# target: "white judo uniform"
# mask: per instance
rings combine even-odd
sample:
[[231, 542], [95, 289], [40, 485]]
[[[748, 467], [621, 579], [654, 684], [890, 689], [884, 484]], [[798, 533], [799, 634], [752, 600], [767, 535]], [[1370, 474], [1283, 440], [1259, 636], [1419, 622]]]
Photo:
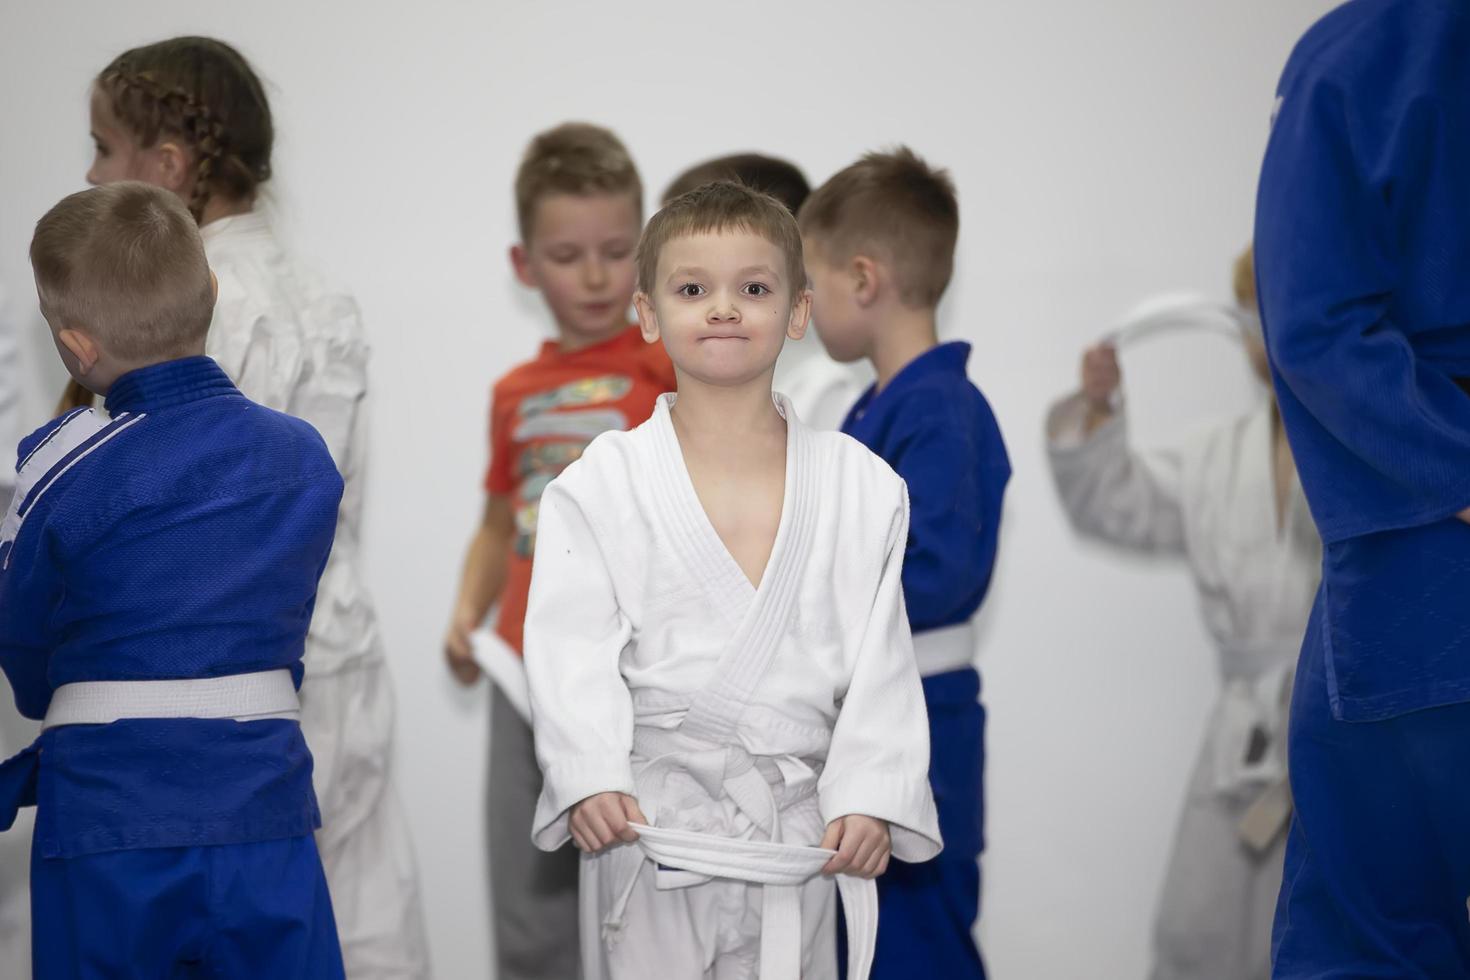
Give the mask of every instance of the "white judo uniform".
[[[927, 775], [929, 752], [925, 709], [903, 602], [900, 573], [907, 531], [907, 499], [903, 483], [882, 461], [846, 435], [808, 430], [783, 398], [776, 402], [788, 421], [786, 484], [779, 532], [758, 589], [751, 585], [707, 518], [685, 468], [670, 414], [673, 396], [662, 397], [651, 419], [634, 431], [603, 434], [544, 492], [525, 638], [538, 758], [546, 779], [532, 831], [536, 845], [550, 850], [568, 843], [568, 809], [589, 795], [610, 791], [633, 794], [657, 829], [642, 840], [582, 860], [583, 964], [587, 980], [649, 978], [816, 980], [836, 975], [834, 883], [816, 874], [828, 853], [815, 850], [828, 821], [853, 813], [889, 821], [896, 858], [926, 861], [941, 848], [936, 813]], [[854, 953], [851, 975], [865, 976], [877, 906], [872, 883], [841, 877]]]
[[1138, 550], [1186, 557], [1196, 582], [1203, 618], [1214, 643], [1222, 687], [1187, 792], [1160, 900], [1155, 929], [1154, 980], [1268, 980], [1271, 928], [1280, 881], [1290, 803], [1285, 780], [1286, 723], [1292, 674], [1320, 575], [1322, 548], [1295, 475], [1279, 521], [1273, 477], [1272, 406], [1268, 403], [1177, 451], [1138, 454], [1130, 449], [1124, 412], [1084, 437], [1085, 402], [1075, 395], [1054, 405], [1048, 420], [1049, 459], [1061, 499], [1073, 524], [1084, 534]]
[[421, 980], [430, 974], [415, 857], [407, 827], [391, 778], [394, 701], [375, 612], [359, 567], [365, 453], [368, 346], [354, 299], [324, 287], [283, 250], [264, 215], [254, 212], [214, 221], [201, 229], [209, 262], [219, 278], [219, 295], [206, 349], [250, 399], [307, 420], [321, 433], [345, 482], [334, 546], [320, 583], [305, 654], [305, 677], [300, 691], [301, 724], [314, 760], [314, 785], [323, 817], [318, 843], [329, 884], [348, 980]]

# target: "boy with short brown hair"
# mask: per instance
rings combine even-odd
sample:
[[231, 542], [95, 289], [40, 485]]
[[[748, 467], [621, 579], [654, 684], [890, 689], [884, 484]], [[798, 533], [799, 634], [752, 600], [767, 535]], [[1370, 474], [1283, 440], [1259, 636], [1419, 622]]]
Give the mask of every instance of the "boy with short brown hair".
[[849, 412], [842, 428], [887, 461], [907, 483], [912, 511], [902, 585], [927, 707], [933, 755], [930, 772], [946, 847], [942, 856], [923, 864], [896, 863], [879, 883], [882, 920], [873, 975], [878, 979], [917, 976], [978, 980], [985, 972], [973, 935], [980, 894], [978, 859], [983, 848], [983, 714], [973, 620], [988, 590], [996, 557], [1003, 496], [1011, 471], [1004, 443], [990, 406], [966, 374], [970, 344], [938, 342], [935, 310], [951, 278], [959, 223], [958, 201], [949, 175], [903, 148], [869, 154], [833, 177], [809, 197], [800, 214], [814, 293], [813, 316], [823, 343], [837, 361], [868, 359], [878, 379]]
[[21, 442], [16, 493], [0, 528], [0, 660], [22, 713], [43, 723], [37, 743], [0, 766], [0, 828], [10, 827], [18, 806], [38, 804], [31, 876], [34, 976], [39, 980], [86, 975], [171, 977], [186, 972], [303, 980], [344, 976], [326, 880], [313, 836], [321, 821], [311, 781], [312, 760], [299, 724], [302, 658], [318, 582], [333, 541], [343, 482], [322, 439], [309, 424], [248, 401], [204, 350], [215, 302], [215, 286], [195, 221], [176, 195], [146, 184], [122, 181], [69, 196], [39, 221], [30, 249], [41, 307], [62, 360], [75, 380], [106, 399], [105, 412], [79, 407]]

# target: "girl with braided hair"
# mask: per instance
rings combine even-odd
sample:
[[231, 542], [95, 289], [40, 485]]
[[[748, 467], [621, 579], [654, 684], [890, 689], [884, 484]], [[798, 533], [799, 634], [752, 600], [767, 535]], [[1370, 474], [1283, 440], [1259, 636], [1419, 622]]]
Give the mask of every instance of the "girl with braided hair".
[[300, 692], [302, 728], [315, 760], [314, 783], [323, 818], [317, 838], [335, 910], [349, 980], [420, 980], [429, 974], [415, 859], [399, 801], [389, 780], [394, 705], [377, 622], [358, 564], [363, 489], [367, 344], [354, 298], [325, 287], [281, 247], [267, 218], [255, 207], [260, 186], [270, 179], [274, 129], [266, 91], [244, 56], [225, 43], [204, 37], [179, 37], [125, 51], [98, 74], [91, 95], [91, 126], [97, 154], [86, 179], [95, 184], [133, 178], [161, 186], [184, 200], [197, 221], [220, 288], [206, 349], [250, 399], [307, 420], [321, 433], [346, 483], [333, 550], [322, 577], [308, 637]]

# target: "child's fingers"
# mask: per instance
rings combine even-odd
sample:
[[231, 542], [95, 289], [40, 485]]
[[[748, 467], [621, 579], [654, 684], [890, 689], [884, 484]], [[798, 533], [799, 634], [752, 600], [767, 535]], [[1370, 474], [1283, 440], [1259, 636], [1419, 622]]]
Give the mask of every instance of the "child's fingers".
[[881, 842], [877, 834], [865, 829], [864, 833], [859, 835], [851, 863], [852, 872], [866, 876], [871, 866], [876, 866], [876, 858]]
[[589, 808], [585, 815], [589, 841], [594, 844], [593, 851], [599, 851], [611, 845], [616, 839], [616, 835], [609, 826], [603, 815], [594, 808]]
[[[620, 798], [623, 813], [627, 821], [647, 825], [649, 822], [644, 815], [636, 799], [630, 796], [624, 795]], [[627, 828], [631, 836], [624, 839], [631, 841], [637, 839], [638, 835], [632, 828]]]
[[840, 819], [832, 822], [828, 825], [822, 838], [818, 846], [823, 849], [834, 850], [838, 847], [841, 839], [843, 823]]
[[873, 877], [881, 877], [888, 869], [891, 858], [891, 849], [883, 853], [877, 869]]
[[618, 841], [631, 842], [637, 840], [637, 835], [628, 824], [628, 818], [619, 800], [614, 800], [610, 806], [606, 807], [605, 818], [609, 832], [613, 835], [609, 843]]
[[845, 832], [837, 850], [837, 854], [828, 863], [822, 871], [826, 874], [834, 874], [846, 872], [852, 867], [857, 850], [861, 842], [861, 834]]
[[880, 839], [871, 853], [863, 860], [861, 873], [863, 877], [870, 878], [877, 877], [885, 867], [890, 850], [887, 844]]

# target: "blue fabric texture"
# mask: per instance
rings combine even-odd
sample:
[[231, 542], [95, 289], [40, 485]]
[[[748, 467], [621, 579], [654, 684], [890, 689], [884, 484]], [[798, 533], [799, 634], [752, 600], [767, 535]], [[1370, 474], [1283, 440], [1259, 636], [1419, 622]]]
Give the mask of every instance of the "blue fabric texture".
[[193, 980], [340, 980], [345, 974], [326, 883], [313, 837], [307, 836], [252, 844], [117, 851], [64, 859], [32, 856], [33, 974], [35, 980]]
[[[842, 428], [888, 462], [907, 484], [912, 516], [903, 572], [904, 595], [911, 626], [915, 634], [964, 622], [975, 616], [988, 592], [996, 559], [1003, 496], [1012, 471], [999, 426], [985, 398], [966, 375], [970, 345], [956, 342], [937, 346], [909, 363], [881, 390], [869, 389], [850, 412]], [[931, 735], [931, 778], [945, 850], [933, 861], [911, 865], [896, 861], [878, 882], [880, 906], [878, 946], [872, 976], [877, 980], [923, 976], [983, 980], [984, 968], [973, 934], [980, 903], [979, 857], [984, 847], [984, 710], [979, 702], [980, 680], [977, 670], [964, 669], [923, 679]]]
[[1307, 496], [1325, 543], [1321, 643], [1334, 716], [1351, 721], [1381, 720], [1419, 709], [1470, 700], [1470, 603], [1452, 586], [1470, 572], [1470, 528], [1453, 516], [1470, 505], [1470, 254], [1470, 6], [1445, 0], [1355, 0], [1330, 13], [1301, 39], [1284, 72], [1258, 194], [1255, 241], [1258, 289], [1280, 407]]
[[[24, 716], [41, 719], [57, 686], [76, 681], [201, 678], [286, 668], [300, 681], [302, 652], [319, 577], [332, 543], [342, 482], [324, 445], [310, 425], [246, 400], [212, 360], [201, 357], [162, 363], [130, 373], [113, 384], [106, 401], [112, 423], [53, 467], [37, 485], [0, 570], [0, 662]], [[0, 826], [9, 826], [17, 806], [37, 801], [36, 846], [43, 857], [73, 856], [117, 849], [229, 844], [306, 835], [319, 824], [309, 753], [296, 723], [282, 721], [147, 720], [51, 729], [32, 750], [0, 767]], [[52, 423], [22, 443], [22, 461], [61, 430]]]
[[1377, 722], [1349, 723], [1335, 719], [1330, 708], [1320, 618], [1314, 618], [1304, 646], [1293, 695], [1289, 736], [1290, 772], [1296, 812], [1288, 841], [1273, 938], [1273, 976], [1279, 980], [1379, 977], [1412, 980], [1470, 977], [1470, 920], [1467, 916], [1470, 871], [1470, 704], [1428, 709]]
[[965, 622], [977, 612], [988, 590], [996, 558], [1003, 494], [1012, 472], [1000, 428], [986, 399], [965, 374], [971, 346], [960, 341], [937, 346], [908, 364], [880, 391], [870, 388], [850, 411], [841, 429], [885, 460], [906, 481], [910, 499], [910, 529], [903, 570], [904, 597], [914, 633]]

